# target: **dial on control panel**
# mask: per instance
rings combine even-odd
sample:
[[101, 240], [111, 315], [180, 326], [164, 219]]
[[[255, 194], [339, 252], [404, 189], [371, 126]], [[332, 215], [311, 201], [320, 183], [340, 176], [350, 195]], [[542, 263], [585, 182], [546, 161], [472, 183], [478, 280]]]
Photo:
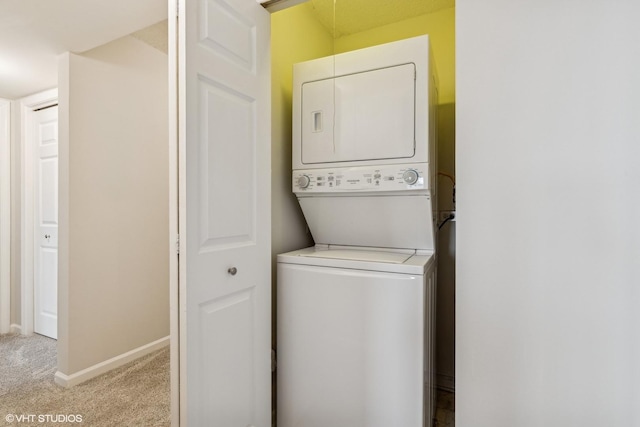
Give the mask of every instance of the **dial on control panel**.
[[310, 178], [306, 175], [302, 175], [297, 179], [297, 183], [299, 187], [303, 189], [308, 187], [310, 184]]
[[419, 175], [417, 171], [412, 169], [409, 169], [403, 173], [403, 179], [406, 183], [410, 185], [414, 185], [418, 180], [419, 179]]

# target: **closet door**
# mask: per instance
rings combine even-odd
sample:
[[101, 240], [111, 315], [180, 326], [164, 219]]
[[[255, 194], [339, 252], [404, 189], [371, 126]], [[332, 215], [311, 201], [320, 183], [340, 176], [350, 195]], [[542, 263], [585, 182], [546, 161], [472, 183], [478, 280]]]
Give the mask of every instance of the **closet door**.
[[180, 233], [181, 370], [182, 395], [181, 416], [183, 423], [192, 426], [271, 426], [271, 384], [270, 133], [270, 14], [254, 0], [183, 0], [180, 10], [181, 46], [179, 94], [180, 100]]

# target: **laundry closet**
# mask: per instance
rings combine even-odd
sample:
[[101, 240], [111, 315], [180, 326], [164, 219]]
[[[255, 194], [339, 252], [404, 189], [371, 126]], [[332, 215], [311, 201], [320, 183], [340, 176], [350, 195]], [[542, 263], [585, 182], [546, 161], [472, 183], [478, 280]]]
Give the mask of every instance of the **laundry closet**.
[[[274, 261], [277, 254], [312, 246], [314, 241], [292, 189], [292, 128], [293, 64], [425, 34], [429, 35], [440, 82], [436, 131], [438, 135], [437, 159], [439, 164], [431, 179], [437, 188], [438, 198], [433, 202], [437, 209], [434, 214], [435, 227], [441, 226], [435, 242], [438, 250], [437, 268], [438, 274], [436, 360], [436, 386], [453, 391], [455, 382], [454, 353], [454, 332], [455, 328], [454, 299], [455, 222], [446, 219], [455, 211], [454, 129], [455, 92], [453, 71], [454, 67], [454, 8], [444, 9], [352, 33], [349, 26], [340, 23], [358, 21], [348, 9], [341, 10], [340, 1], [336, 2], [335, 9], [328, 12], [322, 9], [327, 4], [311, 1], [272, 14], [272, 250]], [[274, 263], [274, 329], [273, 344], [277, 341], [275, 320], [278, 308], [276, 304], [276, 269]], [[328, 123], [332, 118], [319, 115], [314, 123], [317, 127]], [[324, 153], [310, 153], [321, 158]]]

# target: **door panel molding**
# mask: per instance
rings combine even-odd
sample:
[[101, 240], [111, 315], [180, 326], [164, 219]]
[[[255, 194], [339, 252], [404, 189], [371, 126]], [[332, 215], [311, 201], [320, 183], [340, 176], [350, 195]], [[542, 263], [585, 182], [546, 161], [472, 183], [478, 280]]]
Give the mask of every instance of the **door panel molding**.
[[[252, 126], [256, 121], [256, 100], [231, 88], [198, 75], [198, 91], [200, 111], [199, 159], [200, 221], [200, 253], [255, 244], [256, 211], [255, 168], [256, 136]], [[236, 185], [230, 186], [226, 181], [215, 179], [221, 176], [233, 177]], [[232, 149], [229, 145], [238, 140], [245, 141], [246, 145]], [[243, 189], [243, 194], [235, 196], [229, 192], [239, 187]], [[224, 209], [219, 209], [218, 200], [226, 200]], [[208, 165], [212, 165], [216, 174], [211, 174]]]

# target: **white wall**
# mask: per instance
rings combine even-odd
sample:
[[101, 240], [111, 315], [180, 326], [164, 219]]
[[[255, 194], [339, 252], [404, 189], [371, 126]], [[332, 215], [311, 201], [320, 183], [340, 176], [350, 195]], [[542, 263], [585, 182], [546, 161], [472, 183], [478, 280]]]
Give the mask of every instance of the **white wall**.
[[640, 426], [640, 151], [640, 25], [640, 2], [624, 0], [596, 1], [527, 2], [458, 0], [457, 5], [457, 152], [458, 200], [457, 251], [456, 424], [462, 427]]
[[60, 226], [58, 371], [68, 376], [118, 355], [165, 337], [169, 334], [168, 229], [168, 146], [167, 55], [132, 37], [127, 36], [80, 55], [66, 53], [60, 59], [59, 77], [60, 115]]

